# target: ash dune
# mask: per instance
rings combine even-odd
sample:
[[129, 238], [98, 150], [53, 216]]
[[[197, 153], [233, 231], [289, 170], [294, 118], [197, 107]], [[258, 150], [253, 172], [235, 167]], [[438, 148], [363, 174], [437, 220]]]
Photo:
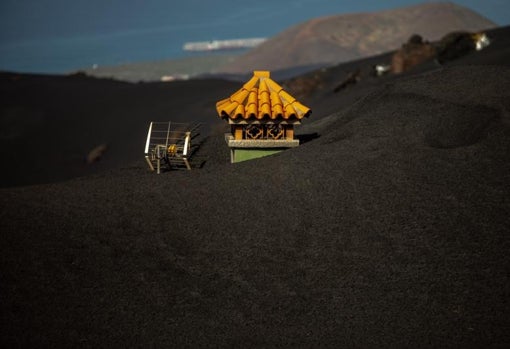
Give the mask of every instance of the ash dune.
[[[177, 122], [189, 120], [207, 123], [203, 131], [208, 132], [210, 120], [214, 120], [214, 110], [209, 107], [230, 92], [238, 84], [215, 80], [186, 81], [171, 83], [133, 84], [103, 79], [95, 79], [80, 75], [64, 76], [25, 75], [5, 73], [0, 75], [0, 90], [5, 97], [0, 104], [2, 115], [2, 132], [6, 134], [0, 141], [4, 150], [4, 159], [10, 166], [0, 174], [1, 186], [22, 185], [57, 181], [118, 167], [137, 159], [141, 153], [150, 121], [164, 121], [170, 119]], [[87, 159], [92, 150], [104, 143], [108, 144], [108, 149], [98, 161], [89, 163]]]
[[[117, 347], [121, 346], [338, 347], [506, 347], [510, 342], [508, 308], [510, 136], [510, 74], [509, 27], [489, 31], [493, 45], [441, 66], [427, 63], [403, 74], [374, 78], [365, 73], [374, 63], [391, 58], [389, 54], [347, 63], [301, 76], [303, 82], [319, 81], [301, 100], [312, 108], [312, 115], [296, 131], [305, 142], [297, 148], [268, 157], [236, 164], [228, 164], [228, 149], [223, 138], [224, 124], [215, 114], [214, 104], [241, 87], [237, 82], [205, 79], [165, 84], [129, 84], [80, 76], [62, 77], [5, 74], [1, 75], [2, 106], [2, 157], [12, 166], [2, 172], [4, 188], [0, 189], [0, 313], [3, 347]], [[199, 155], [207, 160], [202, 170], [168, 172], [160, 175], [148, 172], [141, 153], [148, 120], [161, 119], [204, 121], [209, 133]], [[108, 144], [108, 150], [88, 173], [81, 170], [85, 154], [99, 144]], [[338, 82], [355, 69], [363, 71], [359, 81], [334, 94]], [[283, 81], [291, 94], [296, 80]]]
[[[3, 312], [6, 344], [35, 345], [129, 345], [133, 343], [160, 345], [249, 345], [254, 346], [375, 345], [489, 346], [507, 344], [505, 297], [508, 238], [508, 187], [510, 132], [508, 116], [509, 67], [458, 66], [392, 83], [339, 112], [309, 122], [301, 131], [319, 133], [321, 137], [278, 155], [235, 165], [219, 164], [199, 171], [173, 172], [157, 176], [140, 165], [55, 184], [2, 190], [2, 242]], [[487, 87], [474, 95], [470, 88], [447, 90], [448, 83], [467, 87], [469, 82]], [[226, 152], [223, 142], [211, 142], [209, 151]]]

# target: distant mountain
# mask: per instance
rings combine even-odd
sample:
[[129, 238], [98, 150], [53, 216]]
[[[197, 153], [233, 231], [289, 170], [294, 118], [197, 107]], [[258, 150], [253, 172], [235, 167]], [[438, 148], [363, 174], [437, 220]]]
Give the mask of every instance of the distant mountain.
[[399, 48], [412, 34], [420, 34], [425, 40], [434, 41], [453, 31], [461, 30], [476, 31], [494, 28], [496, 24], [469, 9], [447, 2], [442, 3], [430, 3], [380, 12], [368, 13], [347, 14], [316, 18], [290, 28], [273, 37], [255, 48], [247, 51], [235, 51], [223, 54], [208, 54], [170, 60], [132, 63], [114, 66], [89, 67], [79, 70], [91, 76], [134, 82], [142, 81], [179, 80], [198, 77], [204, 78], [213, 76], [233, 80], [242, 80], [251, 75], [252, 70], [261, 69], [269, 69], [281, 79], [289, 78], [320, 67], [329, 66], [381, 54]]
[[244, 73], [258, 69], [276, 70], [298, 66], [317, 65], [317, 64], [330, 65], [375, 55], [399, 48], [412, 34], [419, 34], [426, 40], [437, 40], [447, 33], [459, 30], [478, 31], [496, 27], [496, 24], [467, 8], [447, 2], [429, 3], [380, 12], [337, 15], [313, 19], [285, 30], [259, 46], [239, 56], [233, 61], [217, 69], [216, 72], [227, 73]]

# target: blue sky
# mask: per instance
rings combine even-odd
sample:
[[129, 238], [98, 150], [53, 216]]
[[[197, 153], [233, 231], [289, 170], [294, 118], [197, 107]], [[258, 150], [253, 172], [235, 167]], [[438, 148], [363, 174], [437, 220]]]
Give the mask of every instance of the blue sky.
[[[374, 11], [421, 3], [426, 1], [394, 0], [381, 2], [360, 0], [356, 1], [332, 0], [259, 0], [251, 2], [228, 0], [217, 0], [213, 1], [195, 0], [178, 1], [174, 0], [0, 0], [0, 70], [52, 72], [63, 72], [97, 63], [104, 64], [119, 64], [133, 61], [166, 59], [182, 56], [181, 45], [187, 41], [222, 39], [241, 37], [272, 36], [290, 26], [314, 17], [333, 14]], [[510, 0], [459, 0], [454, 2], [472, 9], [501, 26], [510, 24]]]

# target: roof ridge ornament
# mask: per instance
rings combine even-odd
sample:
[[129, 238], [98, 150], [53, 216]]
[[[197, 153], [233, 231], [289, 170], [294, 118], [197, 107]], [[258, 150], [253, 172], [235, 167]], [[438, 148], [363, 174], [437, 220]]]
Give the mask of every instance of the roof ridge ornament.
[[270, 78], [270, 71], [269, 71], [255, 70], [257, 71], [253, 71], [253, 75], [256, 77], [265, 78]]

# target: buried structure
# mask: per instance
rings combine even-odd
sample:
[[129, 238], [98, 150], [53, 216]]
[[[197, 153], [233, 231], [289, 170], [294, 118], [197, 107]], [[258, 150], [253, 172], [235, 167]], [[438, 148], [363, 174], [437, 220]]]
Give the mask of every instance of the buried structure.
[[311, 110], [299, 102], [289, 94], [278, 84], [271, 79], [269, 71], [254, 71], [254, 76], [230, 97], [217, 102], [216, 106], [218, 114], [221, 118], [227, 120], [231, 127], [231, 133], [226, 134], [225, 139], [231, 151], [231, 162], [234, 163], [270, 155], [299, 145], [299, 141], [294, 136], [294, 126], [300, 124], [302, 119], [310, 115]]

